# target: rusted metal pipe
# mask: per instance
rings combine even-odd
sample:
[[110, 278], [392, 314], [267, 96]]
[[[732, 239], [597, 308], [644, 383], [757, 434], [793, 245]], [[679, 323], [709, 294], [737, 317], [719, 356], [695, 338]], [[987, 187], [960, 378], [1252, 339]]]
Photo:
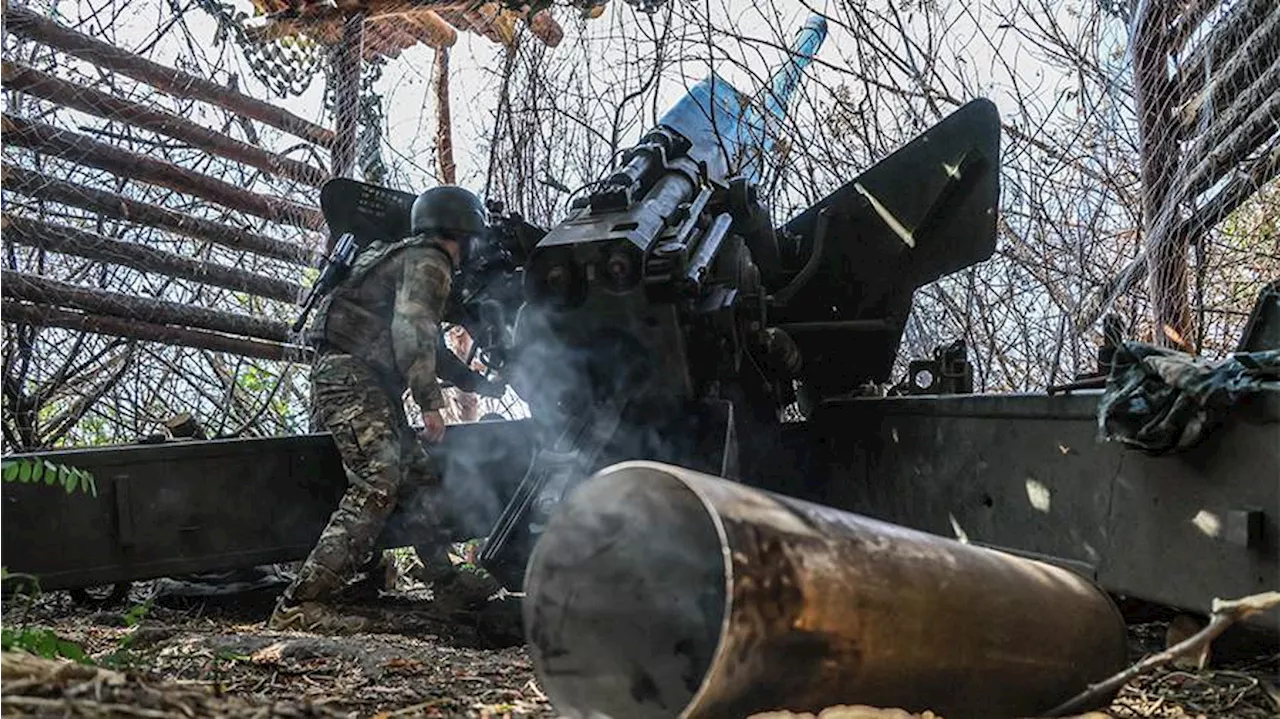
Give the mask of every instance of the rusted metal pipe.
[[524, 624], [540, 681], [561, 715], [587, 717], [745, 717], [770, 709], [815, 712], [833, 705], [856, 704], [937, 712], [950, 719], [1034, 716], [1125, 666], [1126, 626], [1109, 598], [1085, 579], [1056, 567], [765, 492], [673, 466], [650, 462], [627, 462], [603, 470], [566, 498], [531, 555], [525, 586]]

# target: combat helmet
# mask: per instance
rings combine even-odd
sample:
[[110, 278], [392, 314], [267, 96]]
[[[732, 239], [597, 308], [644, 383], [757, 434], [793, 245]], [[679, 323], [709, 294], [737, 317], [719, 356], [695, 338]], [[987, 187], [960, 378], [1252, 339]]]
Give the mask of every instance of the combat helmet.
[[416, 198], [412, 206], [410, 216], [410, 226], [412, 234], [438, 233], [458, 242], [461, 256], [461, 264], [465, 264], [477, 249], [474, 245], [484, 240], [488, 230], [488, 211], [478, 196], [464, 188], [452, 185], [443, 185], [425, 191]]
[[425, 191], [416, 198], [411, 209], [411, 230], [413, 234], [436, 231], [456, 239], [484, 233], [487, 229], [487, 210], [478, 196], [464, 188], [452, 185], [443, 185]]

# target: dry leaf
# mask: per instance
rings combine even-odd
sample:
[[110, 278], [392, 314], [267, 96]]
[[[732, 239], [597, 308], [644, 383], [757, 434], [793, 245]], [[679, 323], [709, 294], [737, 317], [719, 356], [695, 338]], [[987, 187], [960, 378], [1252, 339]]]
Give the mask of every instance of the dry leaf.
[[393, 658], [386, 661], [384, 665], [385, 669], [401, 673], [418, 673], [423, 671], [423, 663], [418, 660], [406, 658]]
[[[1186, 614], [1178, 614], [1170, 623], [1166, 631], [1165, 643], [1166, 649], [1174, 646], [1190, 638], [1207, 626], [1207, 622], [1199, 618]], [[1210, 654], [1211, 644], [1207, 643], [1197, 652], [1176, 658], [1173, 663], [1177, 667], [1187, 669], [1201, 669], [1207, 664]]]
[[261, 649], [250, 655], [249, 661], [258, 664], [273, 664], [278, 663], [282, 659], [285, 642], [276, 642]]

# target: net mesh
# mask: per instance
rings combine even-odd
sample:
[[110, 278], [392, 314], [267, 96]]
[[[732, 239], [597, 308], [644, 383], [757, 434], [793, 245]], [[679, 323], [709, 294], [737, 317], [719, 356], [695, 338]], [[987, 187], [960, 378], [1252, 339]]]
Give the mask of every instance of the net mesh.
[[296, 34], [277, 39], [263, 39], [252, 36], [245, 28], [252, 16], [243, 9], [237, 9], [234, 5], [207, 0], [197, 0], [196, 5], [214, 19], [218, 25], [212, 42], [216, 46], [231, 38], [255, 77], [277, 96], [296, 96], [305, 93], [317, 76], [326, 71], [331, 55], [322, 44], [311, 38]]
[[[558, 4], [535, 16], [494, 3], [365, 3], [360, 24], [319, 4], [286, 5], [282, 0], [114, 1], [42, 0], [10, 4], [4, 53], [4, 447], [11, 449], [130, 441], [159, 431], [180, 412], [198, 417], [207, 435], [254, 436], [308, 431], [307, 369], [280, 349], [328, 238], [315, 216], [319, 184], [336, 173], [411, 192], [442, 182], [458, 182], [546, 227], [564, 217], [570, 199], [692, 85], [712, 70], [749, 89], [763, 84], [810, 10], [803, 2]], [[1036, 0], [850, 0], [828, 4], [829, 38], [777, 132], [764, 190], [780, 222], [830, 192], [973, 97], [995, 100], [1004, 122], [999, 243], [994, 258], [918, 291], [900, 353], [899, 378], [907, 362], [961, 337], [970, 349], [977, 391], [1039, 390], [1095, 371], [1103, 317], [1116, 316], [1126, 335], [1216, 356], [1233, 350], [1260, 286], [1280, 275], [1280, 137], [1280, 6], [1265, 0], [1060, 5]], [[518, 397], [479, 398], [451, 393], [450, 421], [525, 415]], [[203, 82], [176, 81], [111, 53], [111, 48]], [[62, 28], [37, 27], [14, 20], [22, 12]], [[469, 339], [458, 333], [449, 340], [465, 358]]]

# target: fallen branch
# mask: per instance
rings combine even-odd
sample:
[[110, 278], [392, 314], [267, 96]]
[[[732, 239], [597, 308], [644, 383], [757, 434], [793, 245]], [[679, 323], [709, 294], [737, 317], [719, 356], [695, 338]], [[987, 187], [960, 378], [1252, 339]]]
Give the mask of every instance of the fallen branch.
[[0, 126], [3, 130], [6, 145], [22, 147], [47, 155], [103, 170], [119, 177], [139, 181], [210, 201], [227, 208], [277, 222], [318, 231], [326, 225], [319, 209], [278, 197], [262, 195], [235, 184], [156, 158], [138, 154], [95, 140], [84, 134], [61, 129], [43, 122], [0, 113]]
[[0, 312], [7, 323], [59, 328], [168, 345], [175, 345], [267, 360], [305, 363], [309, 360], [304, 348], [220, 334], [198, 329], [150, 323], [108, 316], [71, 312], [55, 307], [0, 299]]
[[1234, 623], [1254, 614], [1269, 611], [1280, 606], [1280, 591], [1271, 591], [1233, 600], [1213, 600], [1211, 621], [1204, 629], [1183, 641], [1161, 652], [1152, 655], [1123, 671], [1097, 684], [1092, 685], [1081, 693], [1046, 713], [1045, 717], [1062, 717], [1078, 711], [1083, 707], [1097, 706], [1135, 677], [1187, 655], [1200, 652]]
[[296, 302], [303, 292], [302, 285], [246, 271], [237, 267], [226, 266], [164, 251], [136, 242], [118, 240], [64, 225], [58, 225], [8, 214], [0, 214], [0, 226], [6, 239], [17, 244], [162, 275], [290, 303]]
[[202, 307], [189, 302], [176, 302], [134, 294], [115, 293], [100, 289], [80, 286], [26, 273], [0, 269], [0, 297], [101, 315], [107, 315], [130, 321], [174, 325], [280, 343], [288, 341], [288, 325], [265, 318]]

